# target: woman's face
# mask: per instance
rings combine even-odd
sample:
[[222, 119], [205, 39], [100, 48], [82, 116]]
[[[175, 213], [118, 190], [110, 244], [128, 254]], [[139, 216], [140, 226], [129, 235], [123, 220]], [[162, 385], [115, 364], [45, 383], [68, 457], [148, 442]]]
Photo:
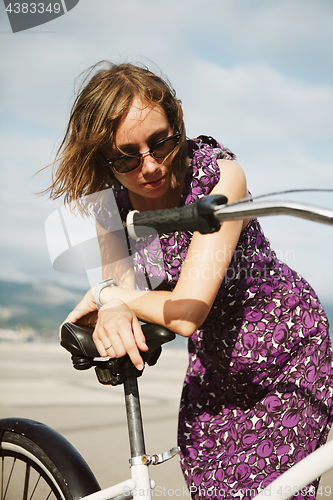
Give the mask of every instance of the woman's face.
[[134, 170], [125, 174], [119, 173], [113, 169], [114, 175], [121, 184], [129, 190], [132, 200], [137, 196], [148, 198], [158, 198], [168, 193], [171, 186], [170, 181], [171, 159], [155, 159], [149, 152], [149, 148], [157, 142], [166, 138], [174, 133], [170, 126], [164, 110], [158, 105], [151, 105], [138, 98], [135, 98], [128, 113], [119, 126], [115, 136], [115, 146], [105, 151], [106, 158], [115, 158], [119, 156], [123, 153], [146, 153], [141, 159], [140, 165]]

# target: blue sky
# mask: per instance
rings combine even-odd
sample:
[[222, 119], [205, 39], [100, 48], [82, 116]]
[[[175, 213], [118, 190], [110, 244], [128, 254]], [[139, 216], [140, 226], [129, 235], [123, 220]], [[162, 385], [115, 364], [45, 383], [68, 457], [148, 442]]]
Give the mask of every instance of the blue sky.
[[[146, 63], [153, 71], [161, 72], [169, 78], [183, 103], [188, 136], [212, 135], [235, 152], [248, 177], [249, 188], [253, 194], [296, 188], [333, 188], [333, 29], [333, 3], [328, 0], [81, 0], [77, 6], [60, 18], [33, 29], [13, 34], [2, 3], [0, 4], [1, 76], [1, 108], [0, 143], [2, 241], [1, 246], [0, 279], [41, 282], [50, 280], [79, 287], [89, 287], [86, 275], [62, 275], [52, 269], [47, 248], [44, 225], [48, 216], [61, 205], [61, 201], [51, 203], [46, 196], [40, 197], [34, 194], [50, 183], [50, 169], [35, 177], [34, 173], [51, 162], [66, 127], [69, 110], [72, 102], [75, 78], [89, 66], [103, 59]], [[279, 255], [308, 279], [325, 302], [331, 302], [333, 275], [331, 259], [333, 238], [333, 228], [286, 217], [262, 219], [262, 225]], [[333, 198], [327, 196], [308, 199], [310, 203], [320, 202], [333, 208]]]

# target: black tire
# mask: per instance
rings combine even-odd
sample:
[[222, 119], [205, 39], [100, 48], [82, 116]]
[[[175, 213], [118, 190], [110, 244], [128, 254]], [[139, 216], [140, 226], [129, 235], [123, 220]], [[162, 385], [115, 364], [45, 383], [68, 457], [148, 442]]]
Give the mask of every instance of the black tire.
[[72, 500], [72, 497], [61, 475], [57, 469], [47, 456], [43, 450], [30, 440], [23, 436], [6, 431], [1, 442], [1, 487], [0, 500], [22, 500], [30, 498], [31, 494], [39, 500]]
[[[37, 422], [21, 419], [0, 420], [1, 441], [0, 454], [1, 465], [0, 470], [0, 500], [75, 500], [101, 489], [89, 468], [77, 451], [62, 436], [46, 426]], [[36, 439], [36, 430], [39, 435]]]

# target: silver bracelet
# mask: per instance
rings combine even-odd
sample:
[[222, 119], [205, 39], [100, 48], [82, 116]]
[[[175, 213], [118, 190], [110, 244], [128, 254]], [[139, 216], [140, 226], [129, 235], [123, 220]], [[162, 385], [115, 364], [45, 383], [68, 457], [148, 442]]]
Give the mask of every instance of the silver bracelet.
[[126, 225], [128, 232], [129, 236], [136, 241], [140, 239], [139, 238], [136, 234], [134, 226], [134, 215], [140, 211], [136, 210], [131, 210], [127, 215], [126, 221]]
[[101, 281], [97, 284], [94, 291], [94, 300], [97, 306], [98, 311], [102, 306], [103, 305], [100, 300], [100, 294], [103, 289], [108, 287], [112, 285], [114, 286], [118, 286], [117, 282], [113, 279], [112, 278]]

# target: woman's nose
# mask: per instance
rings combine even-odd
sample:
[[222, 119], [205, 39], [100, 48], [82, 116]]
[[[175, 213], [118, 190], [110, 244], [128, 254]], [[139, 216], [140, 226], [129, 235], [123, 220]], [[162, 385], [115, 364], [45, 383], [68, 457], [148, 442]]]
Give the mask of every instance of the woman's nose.
[[148, 173], [153, 173], [157, 170], [159, 169], [159, 164], [149, 151], [147, 152], [142, 154], [141, 160], [142, 164], [141, 165], [141, 170], [143, 174]]

